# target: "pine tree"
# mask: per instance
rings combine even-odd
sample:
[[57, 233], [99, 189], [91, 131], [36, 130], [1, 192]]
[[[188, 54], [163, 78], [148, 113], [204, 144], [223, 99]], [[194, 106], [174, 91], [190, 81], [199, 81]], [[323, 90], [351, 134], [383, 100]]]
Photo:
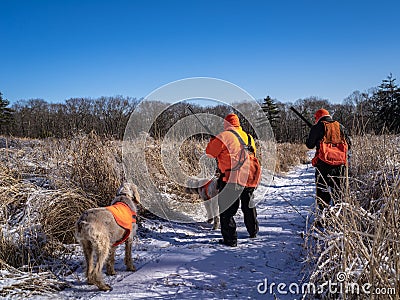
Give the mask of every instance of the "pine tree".
[[274, 129], [277, 127], [278, 121], [280, 117], [280, 112], [278, 106], [273, 99], [269, 96], [265, 97], [261, 106], [262, 109], [265, 113], [269, 121], [272, 128]]
[[387, 129], [391, 132], [396, 133], [400, 132], [400, 89], [395, 82], [397, 80], [390, 74], [387, 78], [383, 80], [381, 85], [380, 85], [375, 93], [372, 98], [372, 108], [375, 118], [375, 122], [378, 130]]
[[5, 125], [9, 124], [11, 120], [13, 111], [12, 109], [7, 107], [9, 105], [9, 101], [5, 99], [3, 99], [2, 94], [0, 91], [0, 128]]

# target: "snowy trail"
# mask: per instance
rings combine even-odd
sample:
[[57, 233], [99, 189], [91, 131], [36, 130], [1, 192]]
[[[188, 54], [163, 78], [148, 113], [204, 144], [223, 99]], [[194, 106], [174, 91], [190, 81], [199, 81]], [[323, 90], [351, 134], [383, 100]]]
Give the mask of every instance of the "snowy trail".
[[[259, 285], [264, 282], [279, 284], [301, 283], [303, 275], [302, 273], [303, 241], [301, 234], [305, 229], [307, 216], [312, 208], [314, 201], [314, 169], [306, 164], [295, 168], [284, 176], [276, 177], [268, 189], [265, 199], [258, 203], [257, 207], [260, 230], [258, 238], [250, 240], [244, 225], [240, 209], [236, 219], [238, 227], [238, 247], [230, 248], [217, 244], [220, 237], [220, 231], [212, 231], [209, 224], [179, 224], [156, 220], [148, 220], [144, 222], [145, 232], [136, 245], [133, 255], [135, 264], [138, 270], [134, 274], [124, 271], [122, 246], [118, 252], [116, 269], [118, 276], [106, 276], [106, 281], [112, 285], [113, 290], [109, 292], [99, 292], [96, 287], [85, 284], [83, 273], [81, 268], [71, 283], [72, 287], [62, 292], [58, 296], [64, 299], [179, 299], [275, 299], [269, 292], [270, 286], [265, 294], [260, 293], [256, 287], [262, 290], [266, 285]], [[300, 295], [280, 294], [274, 289], [277, 299], [300, 299]]]

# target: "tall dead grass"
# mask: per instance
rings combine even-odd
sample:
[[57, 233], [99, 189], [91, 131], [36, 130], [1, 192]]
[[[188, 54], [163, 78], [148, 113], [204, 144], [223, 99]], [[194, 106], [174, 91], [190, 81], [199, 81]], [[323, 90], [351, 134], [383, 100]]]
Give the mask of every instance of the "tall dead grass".
[[70, 248], [66, 244], [75, 243], [73, 232], [75, 222], [85, 209], [109, 204], [122, 180], [122, 171], [120, 142], [104, 139], [93, 133], [88, 134], [79, 134], [70, 139], [50, 139], [40, 140], [28, 139], [2, 138], [3, 146], [0, 150], [0, 262], [1, 268], [0, 279], [10, 283], [10, 285], [4, 285], [0, 297], [21, 297], [54, 291], [64, 287], [64, 283], [56, 278], [50, 271], [58, 272], [57, 268], [68, 266], [64, 261], [69, 256]]
[[[400, 224], [399, 220], [400, 212], [399, 198], [400, 182], [400, 138], [393, 136], [364, 136], [354, 138], [353, 142], [349, 183], [351, 189], [348, 193], [344, 188], [335, 200], [335, 205], [324, 210], [319, 218], [323, 228], [312, 226], [306, 238], [306, 244], [308, 251], [308, 260], [312, 266], [310, 282], [319, 285], [330, 282], [341, 284], [341, 287], [351, 289], [346, 293], [333, 293], [325, 289], [322, 295], [327, 299], [399, 299], [400, 285]], [[370, 295], [361, 289], [367, 287]], [[380, 291], [381, 295], [373, 294]], [[313, 294], [308, 296], [313, 299]]]
[[[162, 157], [162, 145], [160, 140], [148, 139], [145, 151], [146, 164], [152, 181], [158, 190], [169, 194], [173, 194], [178, 202], [195, 201], [197, 198], [188, 195], [185, 191], [183, 186], [172, 180], [166, 170]], [[207, 142], [206, 140], [187, 139], [177, 150], [178, 152], [178, 162], [176, 162], [183, 173], [192, 176], [200, 174], [201, 168], [200, 160], [204, 153]]]
[[[86, 209], [109, 204], [122, 180], [121, 151], [119, 142], [103, 139], [93, 133], [86, 135], [78, 135], [73, 138], [60, 140], [56, 139], [37, 140], [19, 139], [11, 139], [5, 144], [11, 146], [0, 149], [0, 260], [5, 267], [30, 270], [48, 265], [50, 261], [62, 260], [70, 252], [65, 244], [74, 243], [74, 225], [80, 214]], [[56, 281], [51, 279], [48, 284], [52, 284]]]
[[275, 172], [280, 173], [289, 171], [291, 167], [301, 164], [309, 163], [308, 152], [309, 151], [304, 144], [280, 143], [277, 146], [277, 157], [276, 161]]

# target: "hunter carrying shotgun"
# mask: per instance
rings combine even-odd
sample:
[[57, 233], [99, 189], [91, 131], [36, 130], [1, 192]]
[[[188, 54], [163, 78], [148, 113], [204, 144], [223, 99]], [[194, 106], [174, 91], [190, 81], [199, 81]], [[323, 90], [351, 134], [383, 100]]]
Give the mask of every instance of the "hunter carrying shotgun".
[[253, 137], [242, 129], [239, 118], [236, 114], [228, 114], [224, 120], [224, 131], [216, 135], [204, 124], [200, 120], [193, 111], [190, 106], [186, 106], [189, 110], [212, 137], [206, 147], [206, 154], [210, 157], [215, 158], [217, 163], [218, 183], [218, 203], [220, 214], [220, 221], [222, 238], [219, 242], [224, 245], [232, 247], [237, 247], [237, 235], [236, 224], [234, 217], [240, 206], [244, 216], [244, 222], [250, 238], [255, 238], [259, 230], [256, 208], [252, 203], [253, 193], [260, 182], [261, 178], [261, 166], [256, 156], [256, 145]]
[[221, 172], [218, 181], [218, 191], [219, 189], [218, 201], [220, 216], [221, 233], [223, 238], [219, 243], [232, 247], [237, 247], [237, 235], [236, 224], [234, 218], [240, 206], [244, 216], [244, 222], [250, 238], [255, 238], [259, 230], [256, 208], [250, 203], [253, 197], [253, 193], [260, 181], [261, 171], [261, 167], [256, 156], [256, 145], [253, 137], [242, 129], [238, 116], [235, 114], [228, 114], [224, 120], [224, 130], [210, 140], [206, 148], [206, 154], [211, 157], [216, 158], [218, 163], [218, 167]]
[[311, 128], [305, 145], [310, 149], [316, 148], [315, 156], [312, 160], [312, 164], [316, 169], [315, 173], [316, 189], [316, 199], [319, 210], [322, 210], [331, 204], [332, 194], [338, 196], [344, 184], [345, 172], [348, 162], [347, 154], [351, 146], [351, 140], [345, 127], [337, 121], [334, 121], [327, 110], [322, 108], [316, 111], [315, 116], [315, 124], [313, 125], [309, 122], [299, 113], [295, 109], [291, 107], [292, 110], [305, 121]]

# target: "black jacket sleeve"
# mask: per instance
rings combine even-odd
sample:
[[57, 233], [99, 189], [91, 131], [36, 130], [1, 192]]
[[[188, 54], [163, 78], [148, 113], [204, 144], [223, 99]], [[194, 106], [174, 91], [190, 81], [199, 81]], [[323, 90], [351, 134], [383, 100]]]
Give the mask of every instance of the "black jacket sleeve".
[[315, 147], [319, 148], [319, 144], [322, 139], [323, 139], [324, 133], [324, 126], [322, 122], [320, 122], [312, 126], [308, 137], [306, 141], [306, 144], [307, 148], [312, 149]]

